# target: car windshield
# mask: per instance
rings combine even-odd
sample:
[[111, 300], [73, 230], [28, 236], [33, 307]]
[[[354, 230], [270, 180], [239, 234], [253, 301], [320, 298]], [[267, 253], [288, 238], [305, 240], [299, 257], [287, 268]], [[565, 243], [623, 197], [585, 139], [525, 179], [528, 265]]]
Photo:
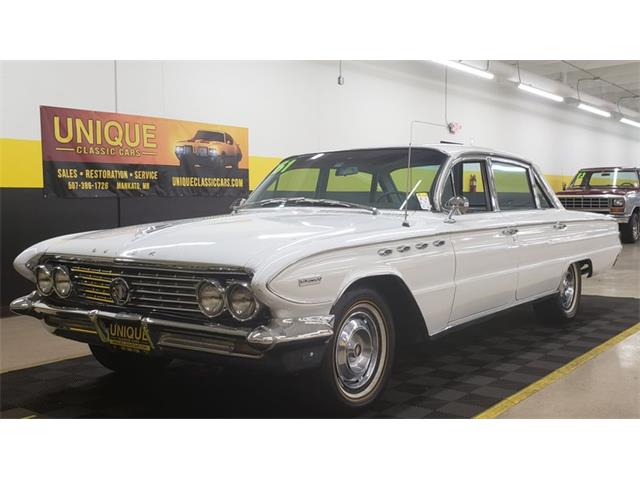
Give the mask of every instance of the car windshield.
[[605, 187], [614, 188], [639, 188], [640, 181], [637, 172], [631, 169], [604, 169], [602, 170], [583, 170], [579, 171], [572, 181], [569, 187], [578, 188], [601, 188]]
[[[287, 158], [280, 163], [256, 189], [244, 205], [249, 208], [279, 204], [302, 204], [344, 207], [361, 205], [381, 209], [399, 209], [406, 199], [408, 174], [407, 162], [408, 148], [385, 148], [321, 153], [304, 155]], [[408, 209], [415, 210], [429, 209], [432, 203], [430, 197], [436, 175], [447, 156], [437, 149], [413, 148], [412, 153], [409, 192], [418, 184], [408, 203]]]
[[224, 133], [220, 132], [205, 131], [200, 130], [196, 134], [192, 140], [200, 140], [220, 142], [224, 142]]

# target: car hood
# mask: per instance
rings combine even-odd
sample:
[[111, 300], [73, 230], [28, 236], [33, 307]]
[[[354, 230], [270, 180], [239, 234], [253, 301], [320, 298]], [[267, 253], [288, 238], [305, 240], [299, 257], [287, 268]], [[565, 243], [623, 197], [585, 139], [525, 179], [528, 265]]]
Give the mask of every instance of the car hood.
[[[306, 255], [347, 244], [355, 245], [377, 240], [383, 241], [403, 232], [402, 216], [395, 212], [376, 215], [363, 211], [346, 211], [342, 209], [300, 208], [249, 210], [233, 214], [134, 226], [69, 235], [47, 241], [39, 251], [47, 253], [80, 256], [119, 258], [148, 261], [224, 265], [256, 269], [263, 263], [275, 258], [289, 256], [294, 252]], [[433, 218], [433, 230], [441, 226], [443, 221]]]
[[624, 195], [637, 191], [633, 189], [619, 189], [611, 188], [607, 189], [603, 188], [604, 189], [575, 189], [565, 190], [557, 193], [558, 196], [571, 196], [594, 195]]

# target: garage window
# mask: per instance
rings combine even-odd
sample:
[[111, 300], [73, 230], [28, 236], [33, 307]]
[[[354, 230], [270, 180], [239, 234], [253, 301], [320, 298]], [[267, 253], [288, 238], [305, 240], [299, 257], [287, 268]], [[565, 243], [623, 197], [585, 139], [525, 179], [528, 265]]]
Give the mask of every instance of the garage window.
[[491, 168], [494, 178], [499, 208], [504, 211], [513, 210], [537, 209], [532, 189], [529, 180], [529, 176], [527, 168], [521, 166], [499, 162], [492, 162]]

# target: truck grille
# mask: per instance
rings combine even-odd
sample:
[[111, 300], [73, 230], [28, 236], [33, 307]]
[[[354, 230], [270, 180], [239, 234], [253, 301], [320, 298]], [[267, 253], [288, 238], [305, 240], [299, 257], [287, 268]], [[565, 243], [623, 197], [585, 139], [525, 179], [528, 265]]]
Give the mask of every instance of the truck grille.
[[[213, 271], [174, 269], [161, 266], [104, 264], [79, 262], [68, 260], [55, 260], [52, 264], [65, 266], [69, 269], [74, 288], [73, 294], [65, 302], [112, 306], [130, 311], [151, 312], [165, 312], [169, 314], [205, 317], [199, 309], [196, 297], [196, 288], [203, 279], [215, 279], [223, 285], [232, 281], [250, 281], [250, 275], [240, 270], [230, 268]], [[110, 283], [117, 278], [125, 280], [129, 287], [129, 298], [125, 305], [117, 305], [110, 293]]]
[[582, 196], [570, 197], [560, 196], [558, 197], [565, 208], [570, 209], [577, 209], [592, 210], [596, 209], [607, 210], [609, 209], [609, 199], [600, 197], [580, 197]]

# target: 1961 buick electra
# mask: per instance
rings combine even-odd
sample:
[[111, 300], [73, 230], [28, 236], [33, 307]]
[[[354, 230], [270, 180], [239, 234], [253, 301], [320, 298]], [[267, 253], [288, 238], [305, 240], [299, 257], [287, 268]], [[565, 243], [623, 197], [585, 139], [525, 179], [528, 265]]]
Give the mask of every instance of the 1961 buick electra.
[[272, 368], [282, 373], [310, 369], [318, 378], [328, 400], [347, 407], [363, 407], [380, 395], [389, 374], [397, 345], [424, 340], [466, 323], [522, 303], [532, 302], [540, 317], [557, 321], [574, 318], [579, 310], [582, 275], [594, 275], [612, 266], [621, 249], [616, 221], [604, 215], [565, 210], [537, 168], [529, 162], [512, 155], [475, 147], [435, 145], [411, 149], [408, 169], [408, 148], [365, 149], [300, 155], [283, 160], [245, 202], [226, 215], [74, 234], [49, 240], [27, 249], [15, 260], [16, 270], [36, 283], [36, 291], [11, 303], [14, 312], [40, 318], [55, 335], [88, 343], [96, 359], [110, 369], [123, 372], [158, 370], [177, 357]]

